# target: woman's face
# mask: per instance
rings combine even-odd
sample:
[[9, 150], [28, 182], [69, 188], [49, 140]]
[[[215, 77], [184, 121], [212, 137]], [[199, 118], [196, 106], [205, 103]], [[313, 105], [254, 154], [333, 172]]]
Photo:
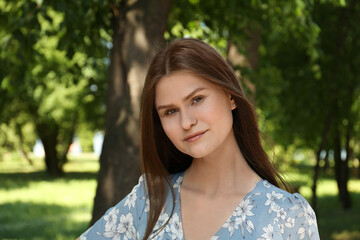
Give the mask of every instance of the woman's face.
[[222, 147], [231, 134], [233, 134], [232, 129], [233, 119], [232, 114], [232, 110], [236, 107], [230, 95], [223, 90], [198, 76], [183, 72], [178, 72], [164, 77], [157, 83], [155, 91], [155, 105], [164, 131], [168, 137], [178, 150], [195, 158], [203, 158]]

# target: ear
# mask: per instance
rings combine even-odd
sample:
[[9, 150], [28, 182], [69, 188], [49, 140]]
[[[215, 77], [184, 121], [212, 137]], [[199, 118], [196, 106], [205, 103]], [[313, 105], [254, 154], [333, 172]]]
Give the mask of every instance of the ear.
[[234, 99], [230, 94], [229, 97], [229, 101], [231, 109], [232, 110], [236, 109], [236, 107], [237, 107]]

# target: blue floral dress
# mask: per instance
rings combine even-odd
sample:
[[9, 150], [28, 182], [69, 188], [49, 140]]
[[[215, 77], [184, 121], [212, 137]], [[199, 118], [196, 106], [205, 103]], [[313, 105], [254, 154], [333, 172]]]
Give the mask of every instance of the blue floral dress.
[[[315, 240], [320, 239], [318, 231], [315, 213], [306, 200], [299, 193], [291, 194], [283, 190], [276, 187], [265, 180], [261, 180], [256, 185], [240, 202], [233, 213], [217, 232], [210, 240], [244, 239], [265, 240], [282, 240], [305, 239]], [[80, 240], [104, 239], [121, 240], [138, 240], [142, 239], [145, 231], [149, 209], [149, 200], [146, 194], [143, 179], [141, 176], [138, 183], [133, 189], [132, 192], [114, 207], [108, 210], [104, 216], [93, 225], [93, 226], [80, 236]], [[175, 191], [175, 207], [174, 212], [166, 226], [159, 232], [150, 236], [157, 240], [180, 240], [184, 239], [181, 216], [180, 203], [180, 188], [184, 172], [172, 175], [171, 176], [172, 183]], [[164, 207], [155, 227], [156, 230], [163, 225], [169, 218], [172, 208], [172, 200], [171, 193], [169, 193]]]

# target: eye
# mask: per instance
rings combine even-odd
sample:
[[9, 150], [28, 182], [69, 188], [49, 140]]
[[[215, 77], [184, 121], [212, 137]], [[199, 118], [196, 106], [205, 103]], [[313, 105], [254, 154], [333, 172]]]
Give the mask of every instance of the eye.
[[195, 104], [200, 102], [204, 99], [203, 98], [202, 96], [198, 96], [194, 98], [193, 97], [192, 103], [193, 103]]
[[165, 115], [171, 115], [177, 112], [177, 110], [175, 109], [169, 109], [165, 111]]

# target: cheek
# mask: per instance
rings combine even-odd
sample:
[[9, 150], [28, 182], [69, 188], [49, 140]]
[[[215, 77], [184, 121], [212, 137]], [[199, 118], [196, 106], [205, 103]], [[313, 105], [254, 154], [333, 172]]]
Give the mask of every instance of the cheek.
[[204, 109], [200, 115], [199, 115], [202, 120], [210, 125], [212, 129], [212, 131], [216, 133], [218, 137], [223, 138], [220, 136], [227, 135], [233, 125], [233, 121], [232, 112], [228, 109], [226, 105], [218, 103], [214, 103], [214, 104], [209, 106], [205, 109]]
[[174, 121], [172, 121], [168, 119], [161, 121], [162, 127], [165, 133], [170, 140], [174, 143], [174, 139], [176, 138], [177, 134], [177, 129], [175, 125]]
[[202, 108], [201, 107], [198, 113], [198, 117], [209, 123], [216, 124], [225, 124], [224, 120], [225, 121], [227, 121], [231, 120], [232, 122], [232, 116], [231, 111], [228, 111], [226, 105], [216, 101], [211, 101]]

